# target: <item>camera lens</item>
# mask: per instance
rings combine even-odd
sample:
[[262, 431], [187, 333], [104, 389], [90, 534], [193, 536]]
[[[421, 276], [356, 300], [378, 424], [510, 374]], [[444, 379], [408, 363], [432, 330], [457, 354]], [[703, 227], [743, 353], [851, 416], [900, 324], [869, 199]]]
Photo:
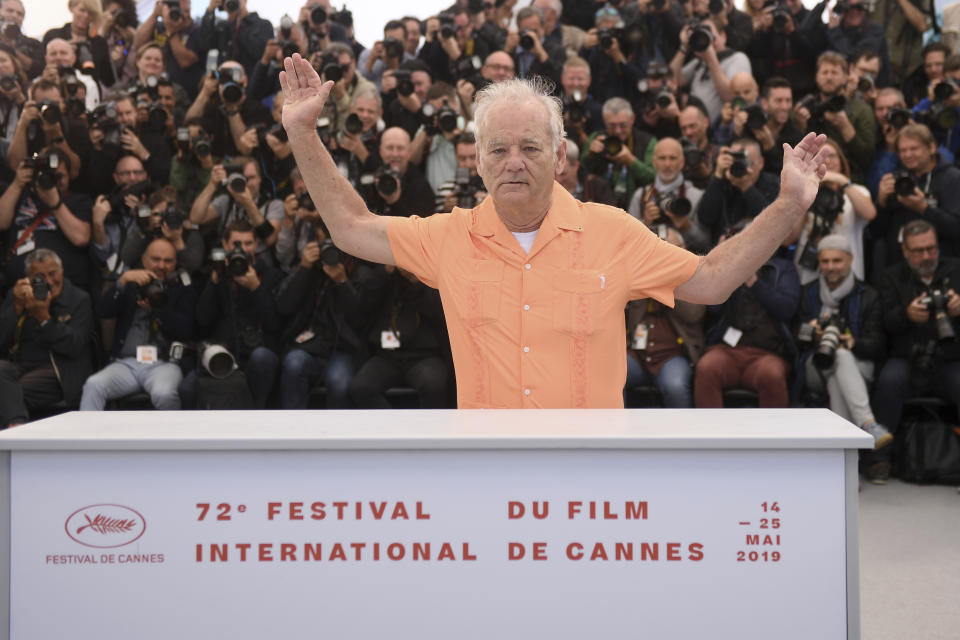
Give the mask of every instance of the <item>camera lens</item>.
[[355, 113], [352, 113], [347, 116], [345, 123], [345, 128], [347, 132], [354, 135], [359, 134], [363, 128], [363, 124], [359, 116]]
[[622, 149], [623, 144], [621, 140], [614, 136], [608, 136], [604, 141], [604, 154], [611, 156], [618, 154]]
[[311, 21], [315, 24], [322, 24], [326, 22], [327, 18], [327, 14], [324, 8], [318, 6], [313, 8], [310, 13]]

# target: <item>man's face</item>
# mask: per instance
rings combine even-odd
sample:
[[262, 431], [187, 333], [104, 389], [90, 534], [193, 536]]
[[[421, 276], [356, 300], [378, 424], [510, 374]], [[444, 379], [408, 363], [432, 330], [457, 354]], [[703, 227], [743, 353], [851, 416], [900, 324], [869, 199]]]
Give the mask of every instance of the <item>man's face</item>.
[[843, 88], [846, 83], [846, 74], [840, 65], [825, 62], [821, 64], [816, 73], [816, 83], [820, 92], [826, 95], [831, 95]]
[[45, 59], [46, 65], [62, 66], [73, 67], [76, 61], [76, 56], [73, 47], [66, 41], [58, 38], [49, 42], [47, 46]]
[[479, 173], [482, 177], [487, 190], [494, 198], [495, 203], [504, 205], [511, 209], [528, 207], [534, 210], [550, 199], [554, 182], [564, 167], [565, 161], [564, 145], [555, 153], [552, 146], [546, 110], [542, 103], [531, 101], [520, 103], [499, 103], [491, 107], [481, 138]]
[[42, 277], [47, 284], [50, 290], [49, 298], [53, 299], [58, 297], [62, 291], [63, 287], [63, 269], [54, 259], [32, 262], [26, 274], [28, 278]]
[[[338, 63], [343, 70], [342, 83], [349, 84], [353, 81], [356, 69], [355, 61], [353, 57], [346, 53], [339, 55]], [[402, 39], [402, 30], [397, 30]]]
[[734, 151], [745, 151], [749, 160], [749, 164], [746, 175], [741, 178], [732, 179], [743, 183], [748, 186], [755, 184], [763, 167], [763, 158], [755, 145], [749, 144], [745, 145], [739, 144], [733, 144], [730, 148]]
[[405, 42], [405, 47], [407, 52], [412, 55], [416, 54], [421, 36], [419, 22], [414, 20], [409, 20], [404, 23], [407, 28], [407, 36]]
[[863, 77], [869, 73], [875, 80], [878, 76], [880, 71], [880, 58], [865, 58], [865, 57], [858, 60], [855, 66], [856, 75], [858, 79]]
[[426, 101], [426, 95], [432, 85], [432, 80], [429, 74], [424, 71], [414, 70], [411, 74], [411, 80], [413, 84], [415, 93], [422, 104]]
[[478, 175], [477, 168], [477, 148], [476, 143], [461, 143], [456, 145], [456, 158], [458, 168], [468, 168], [472, 177]]
[[501, 51], [490, 54], [481, 70], [482, 77], [493, 82], [500, 82], [514, 77], [515, 69], [512, 58], [506, 53]]
[[792, 90], [786, 86], [782, 88], [774, 88], [769, 91], [768, 97], [762, 100], [762, 106], [773, 121], [780, 125], [785, 124], [789, 119], [793, 107]]
[[384, 132], [381, 137], [380, 150], [380, 154], [384, 163], [390, 165], [392, 169], [403, 175], [406, 171], [409, 160], [409, 151], [410, 141], [409, 137], [406, 133], [395, 128], [393, 128]]
[[166, 279], [176, 268], [176, 251], [169, 241], [163, 240], [155, 240], [149, 244], [142, 257], [142, 261], [144, 268], [152, 273], [159, 279]]
[[[406, 35], [405, 30], [399, 27], [389, 29], [384, 29], [384, 40], [391, 38], [396, 40], [401, 43], [405, 43]], [[340, 64], [344, 65], [342, 58], [341, 57]]]
[[574, 92], [579, 91], [583, 98], [587, 95], [591, 80], [590, 68], [586, 66], [565, 66], [561, 76], [561, 82], [565, 95], [572, 96]]
[[706, 141], [706, 134], [709, 123], [708, 119], [696, 108], [687, 108], [682, 111], [678, 120], [682, 135], [690, 140], [701, 147]]
[[55, 88], [51, 88], [49, 89], [35, 90], [33, 98], [37, 103], [44, 101], [48, 101], [59, 105], [62, 111], [64, 105], [62, 97], [59, 91]]
[[928, 80], [937, 80], [943, 78], [944, 70], [945, 54], [941, 51], [930, 51], [924, 58], [924, 71]]
[[921, 140], [900, 134], [897, 143], [898, 155], [902, 164], [908, 170], [916, 174], [922, 174], [926, 173], [933, 168], [935, 161], [936, 146], [935, 143], [926, 144]]
[[257, 241], [253, 231], [240, 232], [238, 231], [232, 231], [229, 235], [223, 242], [223, 247], [228, 252], [234, 248], [235, 243], [239, 242], [241, 248], [248, 256], [252, 263], [254, 258], [257, 245]]
[[[244, 90], [244, 99], [248, 80], [242, 66], [238, 63], [231, 61], [221, 65], [219, 68], [220, 73], [226, 71], [229, 73], [236, 73], [230, 70], [239, 68], [241, 77], [239, 84]], [[219, 90], [221, 100], [225, 101], [223, 97], [223, 85], [221, 84], [218, 90]]]
[[176, 105], [175, 93], [172, 86], [163, 85], [158, 87], [158, 101], [170, 114]]
[[354, 103], [351, 112], [357, 115], [363, 125], [362, 131], [365, 133], [369, 131], [375, 126], [379, 119], [381, 114], [377, 100], [372, 98], [357, 98]]
[[534, 14], [517, 23], [519, 33], [526, 31], [534, 32], [538, 41], [542, 36], [542, 25], [539, 17], [535, 14]]
[[670, 139], [664, 139], [657, 144], [654, 151], [653, 164], [655, 170], [662, 181], [668, 183], [674, 181], [682, 172], [684, 165], [684, 157], [681, 145], [676, 140]]
[[117, 163], [113, 178], [116, 184], [126, 187], [144, 181], [147, 175], [142, 163], [139, 159], [133, 156], [123, 156]]
[[864, 7], [859, 0], [851, 0], [849, 9], [843, 18], [843, 26], [849, 28], [855, 28], [860, 26], [865, 20], [866, 12]]
[[887, 115], [892, 108], [897, 107], [903, 108], [904, 104], [896, 95], [884, 94], [877, 97], [874, 104], [874, 110], [876, 121], [882, 125], [886, 122]]
[[758, 100], [759, 91], [756, 82], [750, 77], [745, 77], [738, 74], [730, 84], [735, 96], [739, 97], [748, 105], [754, 104]]
[[22, 28], [23, 21], [25, 16], [25, 12], [23, 4], [18, 0], [3, 0], [0, 4], [0, 18], [5, 22], [14, 23]]
[[246, 189], [250, 196], [251, 196], [255, 201], [259, 194], [261, 183], [261, 179], [254, 162], [250, 162], [245, 165], [243, 169], [243, 174], [247, 181]]
[[607, 135], [613, 137], [617, 137], [622, 141], [627, 139], [630, 135], [632, 131], [635, 119], [635, 115], [625, 110], [618, 113], [607, 114], [603, 114], [603, 118]]
[[939, 254], [938, 243], [935, 232], [931, 230], [923, 233], [905, 237], [902, 247], [903, 254], [910, 268], [918, 275], [922, 277], [929, 277], [934, 275], [938, 264]]
[[461, 48], [464, 47], [469, 38], [472, 37], [473, 27], [468, 15], [463, 13], [454, 16], [453, 20], [458, 44]]
[[136, 127], [138, 113], [131, 99], [124, 99], [117, 102], [116, 103], [117, 118], [120, 123], [127, 126], [132, 127]]
[[534, 0], [532, 6], [540, 8], [544, 15], [544, 29], [545, 33], [552, 33], [556, 27], [559, 17], [556, 11], [551, 4], [550, 0]]
[[838, 286], [846, 279], [850, 272], [853, 261], [852, 255], [842, 250], [830, 249], [824, 249], [818, 252], [818, 262], [820, 271], [824, 278], [828, 287], [832, 290]]

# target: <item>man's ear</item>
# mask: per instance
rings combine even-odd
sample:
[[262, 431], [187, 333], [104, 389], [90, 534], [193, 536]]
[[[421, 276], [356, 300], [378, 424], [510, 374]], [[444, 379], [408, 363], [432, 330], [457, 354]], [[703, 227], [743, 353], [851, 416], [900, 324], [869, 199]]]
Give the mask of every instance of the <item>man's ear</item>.
[[567, 143], [565, 138], [561, 140], [556, 153], [555, 178], [559, 177], [565, 169], [566, 165], [566, 159]]

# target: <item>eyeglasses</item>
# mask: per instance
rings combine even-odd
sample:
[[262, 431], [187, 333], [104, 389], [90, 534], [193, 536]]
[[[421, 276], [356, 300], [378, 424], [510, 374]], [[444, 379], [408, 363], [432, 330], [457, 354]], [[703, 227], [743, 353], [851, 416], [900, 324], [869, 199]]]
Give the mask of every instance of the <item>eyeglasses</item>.
[[907, 247], [907, 252], [915, 256], [921, 256], [919, 255], [929, 254], [933, 255], [937, 254], [939, 250], [938, 246], [934, 245], [932, 246], [911, 248]]
[[486, 67], [492, 70], [513, 73], [515, 70], [514, 66], [503, 65], [499, 64], [487, 64]]
[[116, 175], [121, 176], [119, 177], [145, 175], [147, 172], [141, 169], [142, 170], [134, 170], [116, 171]]

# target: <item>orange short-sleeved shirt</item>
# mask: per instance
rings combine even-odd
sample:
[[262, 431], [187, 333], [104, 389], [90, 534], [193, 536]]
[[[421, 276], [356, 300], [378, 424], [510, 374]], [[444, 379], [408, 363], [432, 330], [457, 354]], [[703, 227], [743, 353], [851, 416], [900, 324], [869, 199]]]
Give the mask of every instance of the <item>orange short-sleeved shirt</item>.
[[695, 274], [699, 258], [660, 239], [642, 224], [618, 208], [576, 201], [561, 185], [554, 183], [552, 206], [542, 224], [530, 253], [526, 254], [498, 217], [491, 197], [473, 210], [454, 209], [452, 213], [420, 218], [391, 218], [386, 229], [396, 263], [439, 291], [447, 322], [456, 372], [459, 408], [516, 408], [623, 407], [622, 390], [626, 375], [624, 307], [629, 300], [650, 297], [673, 306], [673, 290]]

